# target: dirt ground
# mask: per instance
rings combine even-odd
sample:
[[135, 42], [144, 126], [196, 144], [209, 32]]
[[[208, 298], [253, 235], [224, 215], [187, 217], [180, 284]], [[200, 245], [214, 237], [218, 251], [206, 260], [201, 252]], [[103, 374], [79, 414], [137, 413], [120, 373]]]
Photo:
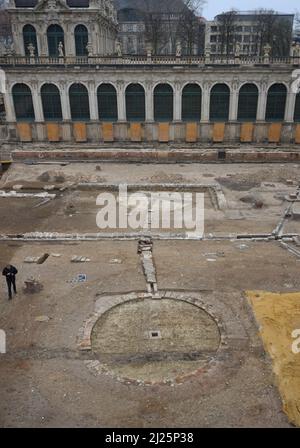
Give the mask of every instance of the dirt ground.
[[[36, 192], [52, 184], [56, 198], [40, 206], [41, 198], [0, 198], [0, 269], [10, 262], [18, 268], [18, 293], [11, 301], [7, 301], [5, 281], [1, 279], [0, 326], [7, 335], [7, 354], [0, 354], [0, 427], [292, 427], [297, 420], [290, 416], [282, 402], [283, 393], [278, 382], [278, 371], [259, 332], [260, 316], [253, 313], [246, 291], [264, 291], [287, 294], [300, 291], [299, 258], [282, 246], [280, 240], [238, 240], [236, 235], [271, 233], [282, 219], [289, 204], [289, 195], [295, 193], [299, 182], [300, 165], [233, 165], [192, 165], [74, 164], [64, 166], [52, 164], [29, 165], [15, 164], [0, 178], [0, 190], [10, 191], [15, 185], [24, 185], [21, 191]], [[121, 381], [108, 371], [95, 375], [86, 367], [86, 362], [95, 359], [96, 353], [78, 350], [78, 335], [84, 321], [94, 312], [96, 302], [104, 295], [115, 295], [146, 290], [146, 284], [136, 240], [113, 240], [51, 242], [47, 241], [33, 242], [4, 240], [4, 235], [31, 232], [77, 232], [82, 234], [100, 231], [95, 222], [97, 187], [88, 192], [77, 185], [86, 182], [111, 184], [132, 183], [214, 184], [222, 188], [226, 201], [225, 207], [219, 210], [206, 194], [205, 221], [205, 239], [201, 241], [154, 239], [153, 254], [159, 291], [197, 292], [212, 309], [217, 305], [224, 334], [228, 342], [225, 350], [212, 362], [211, 367], [178, 384], [167, 385], [159, 382], [150, 386]], [[24, 281], [32, 276], [43, 285], [43, 290], [34, 294], [25, 294]], [[299, 233], [299, 221], [290, 216], [284, 222], [282, 233]], [[36, 257], [50, 254], [43, 264], [25, 263], [26, 257]], [[74, 255], [87, 257], [90, 261], [83, 263], [71, 263]], [[299, 374], [299, 354], [291, 358], [295, 364], [294, 376]], [[278, 312], [274, 318], [271, 305], [263, 310], [280, 323]], [[123, 369], [129, 379], [134, 367], [129, 363]], [[77, 274], [86, 274], [86, 282], [76, 281]], [[297, 251], [296, 237], [289, 245]], [[295, 397], [295, 410], [300, 404]], [[286, 313], [294, 314], [292, 306]], [[109, 328], [110, 338], [115, 333]], [[146, 361], [142, 372], [147, 372]]]

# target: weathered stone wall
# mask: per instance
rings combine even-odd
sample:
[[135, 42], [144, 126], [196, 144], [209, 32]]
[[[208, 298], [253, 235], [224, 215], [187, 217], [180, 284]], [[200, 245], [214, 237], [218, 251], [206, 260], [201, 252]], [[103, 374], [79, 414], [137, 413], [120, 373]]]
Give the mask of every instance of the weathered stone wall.
[[[23, 67], [5, 66], [6, 90], [4, 97], [6, 116], [6, 122], [0, 125], [0, 142], [44, 143], [81, 144], [130, 144], [141, 145], [174, 143], [191, 145], [252, 143], [257, 144], [300, 144], [300, 122], [294, 122], [295, 103], [300, 84], [300, 71], [290, 64], [275, 65], [223, 66], [163, 66], [159, 65], [87, 66], [33, 66], [29, 64]], [[118, 116], [116, 121], [112, 123], [99, 121], [97, 95], [97, 88], [103, 83], [110, 83], [116, 89]], [[17, 122], [15, 114], [12, 90], [15, 83], [25, 83], [31, 91], [35, 117], [35, 122]], [[173, 120], [169, 123], [161, 123], [154, 121], [154, 88], [161, 83], [168, 83], [173, 91]], [[82, 83], [88, 91], [90, 114], [90, 122], [72, 122], [69, 99], [69, 88], [74, 83]], [[252, 123], [238, 122], [238, 105], [240, 88], [247, 83], [255, 84], [258, 89], [258, 101], [256, 121]], [[224, 123], [217, 123], [210, 121], [210, 97], [213, 86], [219, 83], [226, 84], [230, 90], [228, 122]], [[275, 83], [283, 84], [286, 88], [287, 94], [284, 121], [271, 123], [265, 121], [268, 90]], [[46, 83], [55, 84], [59, 89], [62, 107], [62, 121], [58, 123], [45, 122], [41, 97], [41, 88]], [[139, 83], [145, 90], [145, 121], [141, 123], [127, 122], [126, 101], [126, 88], [133, 83]], [[182, 93], [185, 86], [190, 83], [198, 84], [201, 89], [201, 119], [197, 122], [182, 122]]]
[[300, 123], [205, 123], [135, 123], [109, 123], [98, 122], [42, 123], [32, 123], [20, 122], [0, 125], [0, 142], [20, 142], [25, 143], [32, 142], [55, 143], [73, 143], [79, 145], [83, 143], [100, 144], [112, 144], [133, 143], [137, 145], [150, 144], [179, 143], [190, 144], [191, 147], [196, 144], [226, 143], [231, 144], [243, 143], [266, 144], [270, 143], [279, 144], [300, 144]]

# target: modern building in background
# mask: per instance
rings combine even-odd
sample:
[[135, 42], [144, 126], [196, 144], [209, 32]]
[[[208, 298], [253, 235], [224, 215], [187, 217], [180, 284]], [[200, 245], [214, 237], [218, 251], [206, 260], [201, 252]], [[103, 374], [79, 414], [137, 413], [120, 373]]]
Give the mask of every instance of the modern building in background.
[[294, 14], [269, 13], [271, 12], [261, 10], [257, 11], [239, 12], [229, 11], [216, 16], [213, 21], [208, 21], [206, 25], [205, 42], [205, 46], [210, 49], [211, 54], [219, 55], [223, 54], [234, 55], [238, 47], [240, 55], [255, 56], [263, 56], [263, 47], [268, 44], [271, 48], [271, 57], [285, 57], [289, 55], [292, 41]]

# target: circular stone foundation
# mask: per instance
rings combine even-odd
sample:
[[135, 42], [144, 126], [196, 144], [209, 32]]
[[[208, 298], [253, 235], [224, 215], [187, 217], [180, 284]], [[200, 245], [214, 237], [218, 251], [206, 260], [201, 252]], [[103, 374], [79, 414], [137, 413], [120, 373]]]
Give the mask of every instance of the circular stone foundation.
[[91, 336], [91, 346], [92, 350], [101, 363], [102, 368], [119, 377], [146, 382], [172, 381], [193, 373], [202, 367], [215, 357], [220, 344], [220, 335], [219, 328], [213, 317], [200, 307], [184, 301], [165, 298], [160, 300], [147, 298], [148, 299], [131, 300], [111, 308], [101, 315], [94, 325]]

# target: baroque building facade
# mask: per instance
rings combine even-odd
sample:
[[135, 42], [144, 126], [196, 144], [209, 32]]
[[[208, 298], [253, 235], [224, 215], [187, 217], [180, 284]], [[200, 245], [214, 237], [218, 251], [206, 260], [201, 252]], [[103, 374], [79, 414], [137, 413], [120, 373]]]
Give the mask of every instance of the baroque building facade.
[[15, 56], [23, 56], [27, 55], [56, 57], [63, 56], [109, 55], [115, 53], [115, 43], [117, 35], [117, 20], [116, 11], [111, 0], [40, 0], [10, 0], [9, 6], [7, 10], [10, 19]]
[[[87, 7], [70, 8], [63, 0], [56, 1], [56, 6], [61, 9], [52, 9], [55, 0], [43, 0], [34, 6], [8, 9], [12, 17], [13, 33], [17, 50], [15, 55], [0, 57], [0, 86], [5, 110], [0, 123], [0, 143], [33, 142], [93, 144], [110, 143], [142, 142], [215, 143], [221, 142], [286, 143], [300, 143], [300, 52], [298, 48], [293, 57], [275, 59], [270, 57], [270, 49], [265, 47], [263, 57], [247, 58], [237, 54], [233, 58], [223, 60], [207, 52], [202, 56], [186, 56], [178, 52], [175, 56], [156, 56], [150, 52], [143, 56], [119, 56], [113, 46], [116, 27], [116, 12], [108, 8], [106, 18], [99, 0], [90, 0], [91, 16]], [[88, 29], [88, 39], [81, 36], [76, 38], [75, 28], [82, 25]], [[104, 46], [102, 25], [111, 31], [109, 46]], [[60, 26], [65, 33], [56, 35], [47, 32], [51, 26]], [[36, 30], [30, 41], [23, 28], [29, 25]], [[76, 50], [86, 48], [90, 51], [84, 54]], [[98, 15], [94, 9], [97, 2]], [[68, 17], [68, 28], [64, 23]]]

